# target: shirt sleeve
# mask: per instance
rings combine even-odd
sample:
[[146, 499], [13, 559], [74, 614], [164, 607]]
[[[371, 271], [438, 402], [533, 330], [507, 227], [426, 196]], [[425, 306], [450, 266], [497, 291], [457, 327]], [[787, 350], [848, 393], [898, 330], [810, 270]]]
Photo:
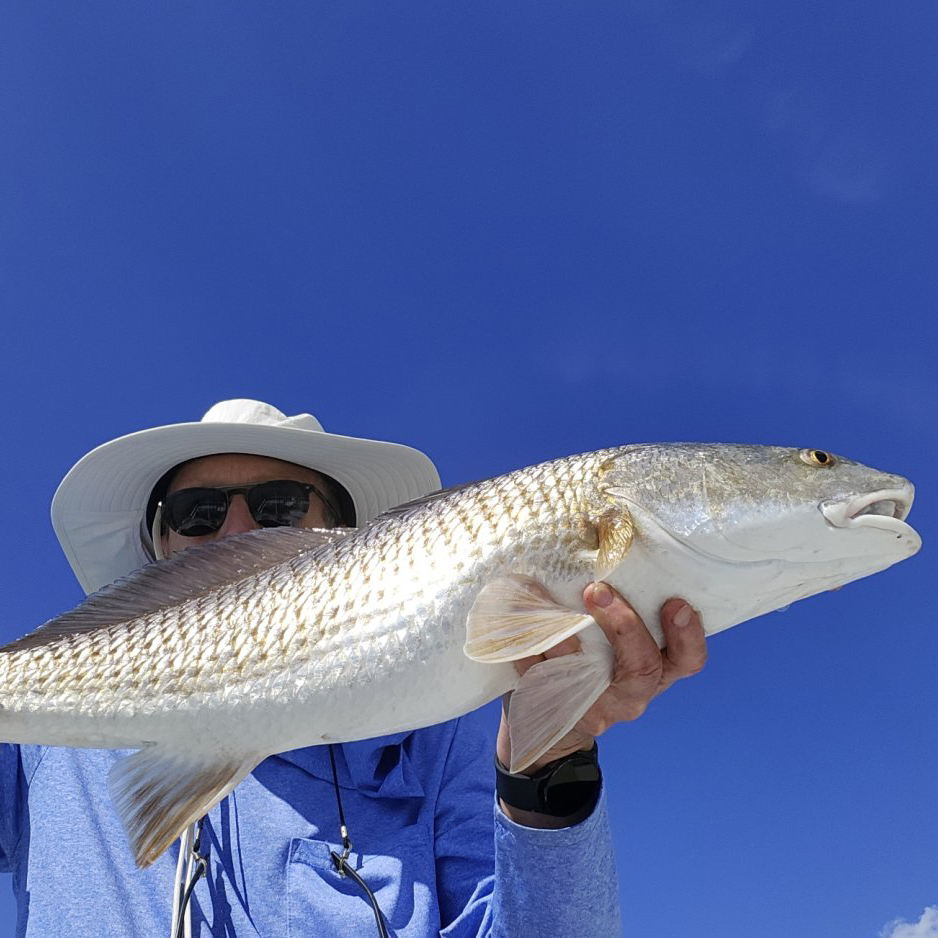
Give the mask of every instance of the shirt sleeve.
[[495, 804], [495, 852], [494, 935], [501, 937], [531, 934], [553, 936], [557, 938], [608, 938], [622, 933], [618, 895], [618, 880], [604, 788], [592, 813], [576, 826], [554, 830], [529, 828], [511, 821]]
[[507, 819], [494, 800], [494, 741], [477, 726], [469, 725], [465, 719], [458, 721], [446, 758], [436, 810], [436, 868], [443, 938], [512, 938], [519, 935], [548, 935], [554, 938], [608, 938], [621, 933], [616, 867], [604, 790], [591, 814], [576, 826], [552, 831], [525, 827]]

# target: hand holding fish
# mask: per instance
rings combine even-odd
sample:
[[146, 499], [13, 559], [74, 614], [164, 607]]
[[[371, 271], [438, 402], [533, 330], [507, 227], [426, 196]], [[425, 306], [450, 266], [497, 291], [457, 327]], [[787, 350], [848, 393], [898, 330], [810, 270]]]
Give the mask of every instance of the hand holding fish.
[[638, 614], [627, 601], [604, 583], [596, 583], [584, 590], [584, 602], [614, 648], [616, 660], [615, 676], [611, 685], [582, 718], [578, 726], [593, 736], [597, 736], [616, 723], [633, 720], [641, 716], [652, 699], [680, 679], [699, 673], [706, 662], [707, 654], [705, 633], [699, 618], [692, 608], [680, 599], [670, 599], [661, 608], [659, 617], [666, 644], [660, 649]]
[[[699, 673], [707, 660], [705, 633], [699, 618], [692, 608], [680, 599], [670, 599], [660, 609], [660, 621], [666, 644], [660, 648], [636, 611], [618, 592], [603, 582], [588, 585], [583, 594], [584, 604], [604, 633], [615, 653], [615, 675], [611, 684], [568, 734], [559, 740], [524, 772], [530, 774], [552, 761], [591, 747], [595, 738], [617, 723], [631, 721], [642, 715], [652, 699], [674, 684], [678, 679]], [[564, 819], [518, 809], [502, 802], [502, 809], [512, 820], [530, 827], [555, 827], [568, 822]], [[514, 663], [521, 675], [537, 662], [579, 651], [579, 641], [573, 636], [541, 654]], [[503, 708], [496, 753], [503, 765], [510, 765], [510, 735], [507, 708]]]

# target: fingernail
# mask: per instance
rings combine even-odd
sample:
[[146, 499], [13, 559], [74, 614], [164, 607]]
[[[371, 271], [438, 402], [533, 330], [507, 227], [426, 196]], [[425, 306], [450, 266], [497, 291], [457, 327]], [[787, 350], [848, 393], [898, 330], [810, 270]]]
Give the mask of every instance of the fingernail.
[[685, 603], [675, 614], [673, 617], [674, 624], [679, 627], [686, 627], [691, 621], [693, 614], [692, 608]]
[[611, 590], [605, 583], [598, 582], [593, 585], [590, 596], [591, 601], [593, 604], [602, 608], [608, 607], [613, 602], [613, 594]]

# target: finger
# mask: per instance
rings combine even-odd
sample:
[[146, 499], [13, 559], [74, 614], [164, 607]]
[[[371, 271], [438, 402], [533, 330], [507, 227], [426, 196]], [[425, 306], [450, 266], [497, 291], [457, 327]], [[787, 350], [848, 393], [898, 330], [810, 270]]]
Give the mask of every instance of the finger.
[[515, 668], [519, 675], [523, 675], [529, 668], [536, 664], [545, 660], [545, 656], [541, 654], [539, 655], [530, 656], [515, 660], [513, 663]]
[[662, 655], [662, 691], [679, 679], [699, 673], [703, 668], [707, 659], [706, 637], [699, 615], [686, 603], [680, 599], [675, 598], [668, 600], [661, 608], [660, 619], [666, 642]]
[[603, 630], [615, 652], [615, 669], [613, 682], [581, 724], [588, 732], [597, 735], [613, 722], [634, 719], [642, 714], [659, 687], [662, 674], [662, 655], [657, 644], [635, 610], [616, 592], [602, 582], [588, 586], [583, 596], [588, 610]]
[[543, 657], [547, 659], [573, 653], [580, 650], [580, 642], [578, 637], [574, 635], [562, 641], [544, 652]]
[[647, 631], [639, 615], [629, 603], [614, 589], [601, 580], [588, 585], [584, 590], [583, 597], [587, 611], [602, 629], [611, 645], [615, 647], [622, 638], [642, 633]]

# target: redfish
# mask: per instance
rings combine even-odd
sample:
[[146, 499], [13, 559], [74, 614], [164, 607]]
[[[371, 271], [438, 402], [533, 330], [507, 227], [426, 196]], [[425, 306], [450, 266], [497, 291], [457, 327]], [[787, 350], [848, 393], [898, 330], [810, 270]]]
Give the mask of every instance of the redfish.
[[[631, 445], [565, 458], [424, 498], [392, 510], [359, 531], [280, 528], [249, 532], [157, 562], [89, 597], [82, 605], [0, 650], [0, 740], [81, 747], [139, 748], [113, 768], [109, 785], [141, 867], [150, 863], [268, 755], [297, 747], [385, 735], [453, 719], [511, 690], [512, 771], [528, 766], [573, 726], [612, 681], [613, 650], [581, 603], [585, 585], [601, 577], [622, 592], [654, 631], [661, 602], [680, 595], [698, 609], [707, 634], [881, 570], [917, 552], [921, 539], [905, 521], [914, 496], [911, 483], [822, 451], [746, 445], [659, 444]], [[519, 678], [512, 662], [543, 651], [576, 634], [580, 651], [539, 663]]]

